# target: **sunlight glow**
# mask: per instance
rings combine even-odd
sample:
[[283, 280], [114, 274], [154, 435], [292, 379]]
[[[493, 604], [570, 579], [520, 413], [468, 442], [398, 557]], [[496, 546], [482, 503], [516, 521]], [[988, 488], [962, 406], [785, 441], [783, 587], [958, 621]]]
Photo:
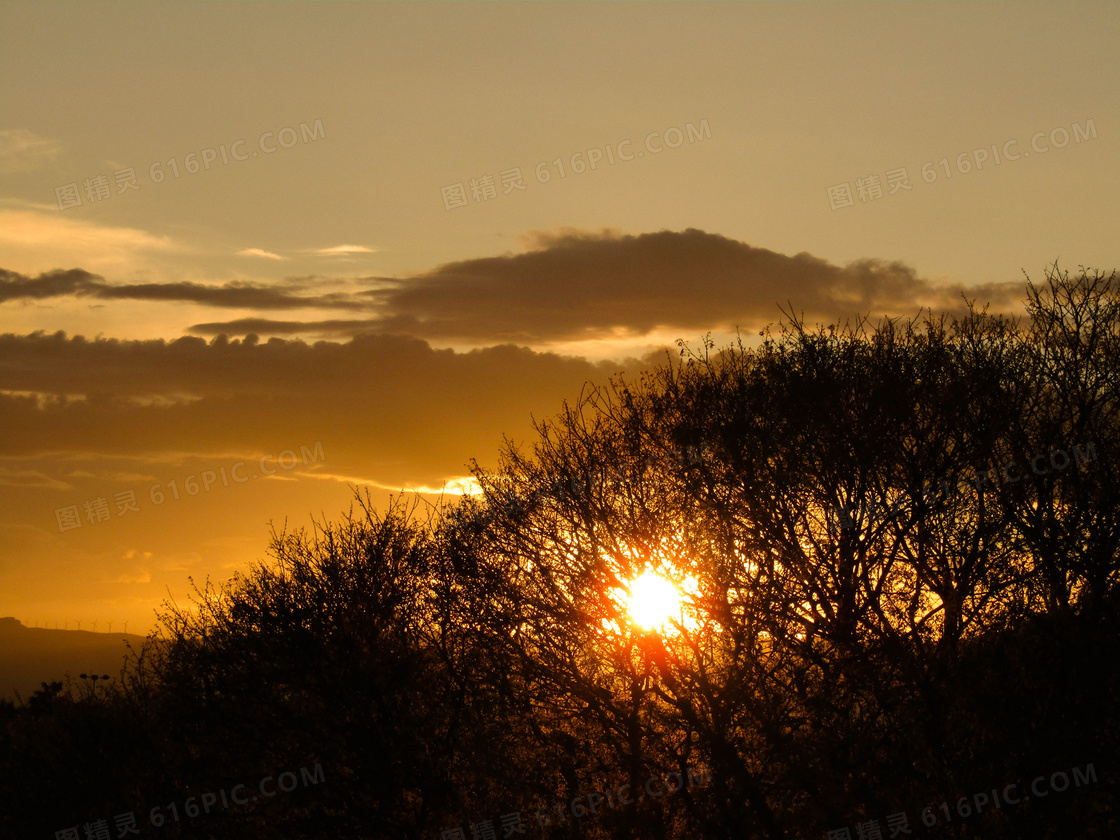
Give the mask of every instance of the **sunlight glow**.
[[672, 616], [679, 616], [681, 609], [681, 593], [674, 584], [665, 578], [651, 572], [646, 572], [630, 584], [627, 600], [628, 611], [634, 622], [648, 630], [661, 629]]

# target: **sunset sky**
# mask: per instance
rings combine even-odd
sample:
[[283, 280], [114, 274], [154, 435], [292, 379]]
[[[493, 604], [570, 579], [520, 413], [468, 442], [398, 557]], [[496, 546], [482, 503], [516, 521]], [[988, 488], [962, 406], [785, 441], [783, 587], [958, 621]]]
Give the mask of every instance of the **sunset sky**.
[[0, 1], [0, 613], [33, 623], [119, 622], [144, 633], [163, 599], [187, 600], [190, 579], [220, 581], [265, 554], [269, 521], [295, 528], [344, 512], [359, 484], [381, 505], [398, 490], [462, 492], [471, 457], [492, 468], [503, 436], [531, 441], [531, 418], [552, 415], [588, 381], [641, 372], [679, 338], [753, 339], [789, 305], [812, 322], [962, 310], [961, 291], [996, 310], [1021, 315], [1025, 271], [1037, 282], [1048, 264], [1116, 269], [1120, 210], [1120, 62], [1117, 3], [75, 3]]

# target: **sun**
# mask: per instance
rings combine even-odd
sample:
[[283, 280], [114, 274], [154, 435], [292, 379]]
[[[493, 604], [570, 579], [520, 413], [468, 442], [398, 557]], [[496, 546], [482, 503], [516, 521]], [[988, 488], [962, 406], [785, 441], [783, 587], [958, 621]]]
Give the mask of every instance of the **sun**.
[[630, 583], [627, 599], [627, 605], [630, 616], [639, 625], [648, 630], [663, 628], [664, 624], [672, 617], [681, 614], [681, 593], [674, 584], [665, 578], [651, 572], [646, 572]]

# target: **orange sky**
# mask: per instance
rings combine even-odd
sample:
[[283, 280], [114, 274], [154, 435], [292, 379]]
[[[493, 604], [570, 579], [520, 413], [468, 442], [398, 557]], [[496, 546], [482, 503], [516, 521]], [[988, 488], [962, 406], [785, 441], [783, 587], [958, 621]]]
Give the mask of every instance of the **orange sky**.
[[361, 483], [383, 504], [390, 489], [460, 490], [470, 457], [492, 467], [503, 435], [528, 440], [531, 416], [549, 416], [588, 381], [639, 370], [679, 337], [753, 335], [789, 305], [815, 323], [863, 313], [914, 316], [924, 306], [959, 312], [962, 290], [999, 311], [1022, 312], [1023, 268], [1037, 281], [1048, 263], [1116, 268], [1120, 56], [1116, 52], [1117, 4], [403, 3], [72, 4], [4, 1], [0, 19], [0, 614], [34, 622], [130, 621], [130, 630], [146, 630], [161, 599], [188, 595], [188, 578], [221, 580], [264, 554], [268, 521], [306, 527], [310, 514], [337, 518]]

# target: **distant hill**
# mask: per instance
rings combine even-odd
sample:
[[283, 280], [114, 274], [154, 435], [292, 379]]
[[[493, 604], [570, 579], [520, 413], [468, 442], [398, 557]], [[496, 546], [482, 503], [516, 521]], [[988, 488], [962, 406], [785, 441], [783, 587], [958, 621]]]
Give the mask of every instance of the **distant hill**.
[[0, 698], [15, 699], [17, 690], [24, 701], [45, 682], [54, 680], [63, 681], [68, 673], [76, 682], [80, 673], [94, 673], [118, 679], [127, 654], [126, 641], [137, 651], [144, 640], [144, 636], [121, 633], [97, 633], [88, 631], [29, 628], [13, 617], [2, 617], [0, 621]]

